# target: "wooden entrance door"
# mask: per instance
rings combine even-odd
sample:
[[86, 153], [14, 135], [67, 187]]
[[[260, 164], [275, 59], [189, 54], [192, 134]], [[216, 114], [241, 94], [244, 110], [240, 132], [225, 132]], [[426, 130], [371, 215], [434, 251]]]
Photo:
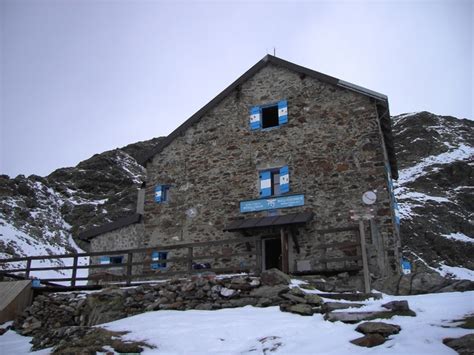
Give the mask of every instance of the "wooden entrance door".
[[282, 270], [282, 257], [281, 240], [278, 236], [274, 238], [267, 238], [263, 240], [264, 248], [264, 270], [275, 268]]

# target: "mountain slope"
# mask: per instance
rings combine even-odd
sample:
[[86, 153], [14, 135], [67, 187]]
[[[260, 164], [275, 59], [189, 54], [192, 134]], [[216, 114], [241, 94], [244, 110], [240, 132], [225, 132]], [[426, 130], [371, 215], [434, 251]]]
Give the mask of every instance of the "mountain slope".
[[393, 116], [393, 129], [400, 172], [395, 188], [396, 196], [400, 207], [402, 244], [404, 247], [405, 255], [420, 265], [424, 263], [419, 258], [445, 272], [451, 271], [444, 264], [474, 269], [474, 261], [471, 257], [474, 253], [474, 200], [473, 196], [474, 176], [474, 122], [466, 119], [462, 120], [447, 116], [440, 116], [425, 112]]
[[41, 177], [34, 175], [27, 177], [20, 175], [13, 179], [5, 175], [0, 175], [0, 258], [17, 256], [66, 253], [77, 251], [78, 247], [72, 237], [85, 230], [125, 216], [136, 210], [136, 192], [144, 180], [146, 170], [135, 160], [159, 142], [161, 138], [155, 138], [148, 141], [135, 143], [122, 148], [98, 154], [80, 163], [75, 167], [58, 169], [46, 177]]

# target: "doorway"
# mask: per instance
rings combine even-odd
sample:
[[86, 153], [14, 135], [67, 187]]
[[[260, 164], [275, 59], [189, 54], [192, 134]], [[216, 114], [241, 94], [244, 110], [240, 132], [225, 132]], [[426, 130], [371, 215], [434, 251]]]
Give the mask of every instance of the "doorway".
[[264, 251], [264, 271], [272, 268], [276, 268], [282, 271], [282, 259], [281, 238], [269, 238], [263, 239]]

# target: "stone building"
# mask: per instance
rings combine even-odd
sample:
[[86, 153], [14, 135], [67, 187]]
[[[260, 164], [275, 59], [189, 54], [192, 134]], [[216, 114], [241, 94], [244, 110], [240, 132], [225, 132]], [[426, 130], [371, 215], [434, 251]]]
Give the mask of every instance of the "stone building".
[[[348, 272], [356, 278], [362, 275], [358, 224], [351, 219], [351, 210], [370, 214], [374, 216], [364, 224], [370, 273], [377, 278], [400, 272], [400, 259], [397, 209], [393, 194], [392, 179], [398, 175], [392, 135], [388, 101], [386, 96], [272, 56], [267, 55], [162, 141], [142, 161], [147, 170], [147, 176], [142, 219], [103, 234], [95, 232], [89, 235], [92, 250], [108, 250], [134, 246], [149, 247], [219, 240], [256, 237], [262, 244], [243, 243], [220, 247], [230, 258], [203, 260], [212, 268], [259, 263], [263, 269], [277, 267], [289, 273], [320, 273], [331, 274]], [[151, 260], [179, 257], [181, 252], [162, 248], [149, 256]], [[366, 191], [372, 199], [369, 212], [362, 202], [362, 196]], [[138, 222], [144, 234], [123, 231]], [[257, 248], [258, 256], [230, 257]], [[178, 270], [182, 265], [170, 262], [165, 265], [170, 270]]]

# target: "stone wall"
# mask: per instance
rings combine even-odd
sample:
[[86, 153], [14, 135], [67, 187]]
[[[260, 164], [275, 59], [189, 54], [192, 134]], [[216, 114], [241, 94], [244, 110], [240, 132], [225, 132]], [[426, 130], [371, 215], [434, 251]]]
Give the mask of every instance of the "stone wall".
[[[147, 165], [148, 178], [145, 202], [145, 246], [224, 239], [243, 235], [239, 233], [222, 232], [224, 226], [234, 219], [267, 216], [266, 212], [240, 214], [239, 201], [258, 199], [259, 170], [289, 165], [290, 175], [290, 193], [305, 194], [305, 206], [279, 210], [280, 214], [312, 210], [316, 215], [306, 226], [298, 228], [299, 254], [294, 245], [290, 245], [290, 271], [295, 271], [297, 261], [308, 261], [314, 270], [323, 254], [319, 244], [340, 240], [353, 240], [355, 236], [320, 234], [316, 230], [354, 225], [349, 216], [350, 210], [361, 206], [361, 195], [368, 190], [377, 190], [374, 223], [382, 250], [378, 252], [370, 238], [370, 232], [367, 225], [368, 244], [371, 272], [376, 277], [399, 272], [399, 237], [394, 227], [387, 184], [386, 156], [375, 104], [369, 97], [269, 64], [231, 93], [155, 157]], [[249, 130], [249, 108], [282, 100], [288, 100], [288, 123], [278, 128], [254, 131]], [[168, 202], [159, 204], [154, 203], [154, 188], [158, 183], [171, 185]], [[278, 230], [267, 229], [257, 233], [267, 236], [278, 236]], [[195, 215], [188, 212], [192, 209], [196, 211]]]
[[213, 276], [197, 277], [190, 279], [174, 279], [155, 284], [144, 284], [137, 287], [103, 289], [99, 292], [83, 292], [49, 293], [37, 296], [32, 305], [15, 320], [14, 327], [21, 335], [32, 336], [32, 350], [36, 350], [60, 345], [67, 336], [78, 327], [88, 327], [113, 321], [148, 311], [165, 310], [214, 310], [239, 307], [250, 305], [258, 307], [264, 307], [280, 305], [287, 311], [309, 315], [321, 311], [322, 299], [314, 294], [305, 294], [299, 288], [289, 289], [290, 277], [276, 270], [270, 270], [258, 277], [251, 277], [244, 275], [222, 278]]
[[[90, 241], [91, 251], [95, 252], [132, 249], [143, 248], [144, 228], [143, 222], [140, 222], [96, 236]], [[111, 266], [110, 268], [102, 268], [90, 269], [90, 275], [97, 274], [109, 273], [117, 275], [123, 275], [126, 270], [124, 267], [115, 267]], [[90, 264], [93, 265], [100, 264], [100, 257], [91, 257]], [[142, 266], [133, 266], [132, 271], [135, 274], [140, 274], [142, 270]], [[112, 256], [123, 256], [123, 263], [127, 263], [127, 255], [118, 254]], [[136, 262], [143, 257], [135, 253], [134, 256]]]

